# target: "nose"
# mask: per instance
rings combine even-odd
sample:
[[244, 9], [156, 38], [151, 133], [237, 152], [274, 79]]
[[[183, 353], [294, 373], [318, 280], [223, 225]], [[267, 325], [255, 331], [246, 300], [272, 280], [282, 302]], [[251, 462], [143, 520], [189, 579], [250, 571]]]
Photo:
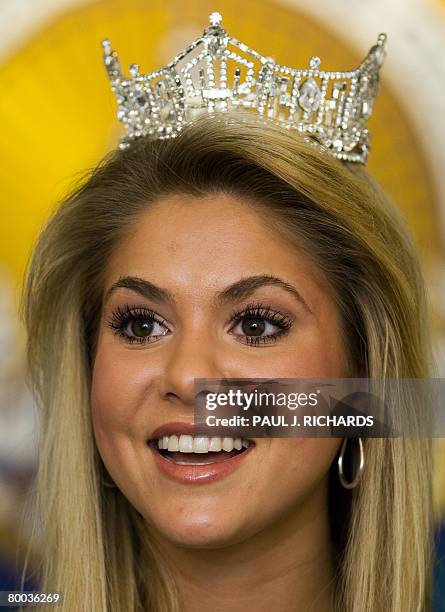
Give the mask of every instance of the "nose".
[[163, 399], [172, 403], [176, 403], [193, 407], [195, 402], [195, 379], [218, 379], [227, 377], [227, 371], [225, 365], [226, 360], [221, 352], [207, 339], [199, 335], [184, 335], [180, 340], [176, 341], [165, 363], [160, 390]]

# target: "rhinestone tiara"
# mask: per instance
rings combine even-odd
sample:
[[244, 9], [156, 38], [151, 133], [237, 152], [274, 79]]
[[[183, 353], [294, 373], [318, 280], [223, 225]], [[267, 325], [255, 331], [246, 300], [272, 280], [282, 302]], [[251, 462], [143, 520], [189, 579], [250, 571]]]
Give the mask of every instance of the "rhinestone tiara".
[[336, 157], [342, 160], [365, 163], [368, 157], [370, 136], [365, 124], [371, 115], [379, 84], [379, 72], [386, 55], [386, 34], [379, 34], [377, 42], [357, 69], [346, 72], [322, 71], [319, 57], [311, 57], [308, 68], [292, 68], [278, 64], [271, 58], [260, 54], [226, 33], [221, 24], [223, 19], [218, 12], [210, 14], [210, 24], [199, 38], [179, 54], [164, 68], [142, 75], [137, 64], [130, 65], [130, 77], [125, 77], [121, 69], [118, 54], [113, 50], [109, 40], [103, 40], [104, 61], [118, 104], [117, 119], [123, 123], [127, 134], [120, 140], [120, 148], [126, 148], [139, 137], [150, 136], [156, 139], [172, 138], [203, 112], [216, 113], [234, 109], [248, 109], [276, 121], [290, 129], [296, 129], [320, 144]]

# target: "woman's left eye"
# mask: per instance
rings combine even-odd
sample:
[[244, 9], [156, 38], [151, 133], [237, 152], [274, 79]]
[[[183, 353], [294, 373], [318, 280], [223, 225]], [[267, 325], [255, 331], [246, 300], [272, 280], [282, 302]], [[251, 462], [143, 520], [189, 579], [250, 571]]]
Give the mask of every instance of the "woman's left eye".
[[233, 313], [232, 319], [235, 323], [230, 330], [232, 334], [240, 337], [244, 343], [257, 346], [261, 344], [266, 344], [277, 340], [288, 332], [292, 326], [292, 321], [290, 318], [279, 311], [275, 311], [268, 307], [258, 305], [246, 307], [242, 312]]

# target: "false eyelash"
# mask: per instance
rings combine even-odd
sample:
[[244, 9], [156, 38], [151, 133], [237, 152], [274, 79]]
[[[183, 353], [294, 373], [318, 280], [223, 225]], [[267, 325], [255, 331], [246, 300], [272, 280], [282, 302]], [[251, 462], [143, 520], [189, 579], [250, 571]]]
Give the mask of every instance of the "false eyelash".
[[278, 310], [273, 310], [270, 306], [266, 306], [262, 303], [248, 303], [243, 309], [235, 311], [231, 314], [230, 321], [232, 323], [237, 323], [246, 318], [260, 318], [275, 324], [284, 330], [288, 330], [292, 325], [292, 321], [284, 314]]
[[[264, 336], [251, 337], [247, 336], [243, 336], [243, 343], [256, 346], [274, 342], [287, 333], [292, 326], [292, 322], [288, 316], [277, 310], [272, 310], [270, 306], [266, 306], [261, 303], [250, 303], [240, 310], [233, 312], [230, 318], [230, 324], [236, 324], [246, 318], [260, 318], [279, 327], [280, 331]], [[118, 306], [107, 321], [107, 323], [119, 337], [130, 343], [146, 343], [150, 341], [150, 336], [140, 338], [135, 336], [131, 336], [125, 332], [125, 329], [131, 321], [140, 319], [152, 321], [167, 327], [166, 321], [160, 317], [153, 311], [144, 307], [126, 304], [123, 308]]]
[[256, 318], [263, 319], [279, 327], [280, 331], [264, 336], [258, 336], [254, 337], [244, 336], [242, 341], [246, 344], [251, 345], [257, 345], [275, 342], [281, 337], [287, 334], [291, 327], [293, 322], [288, 316], [277, 310], [272, 310], [270, 306], [266, 306], [262, 303], [251, 303], [246, 305], [243, 309], [233, 312], [230, 318], [231, 324], [237, 324], [244, 319], [249, 318]]
[[141, 306], [126, 304], [123, 308], [119, 306], [114, 310], [111, 316], [107, 321], [107, 323], [115, 332], [120, 337], [131, 343], [136, 342], [141, 343], [148, 342], [150, 337], [149, 336], [140, 338], [128, 335], [124, 330], [130, 322], [139, 319], [148, 320], [151, 322], [155, 322], [166, 327], [166, 322], [151, 310]]

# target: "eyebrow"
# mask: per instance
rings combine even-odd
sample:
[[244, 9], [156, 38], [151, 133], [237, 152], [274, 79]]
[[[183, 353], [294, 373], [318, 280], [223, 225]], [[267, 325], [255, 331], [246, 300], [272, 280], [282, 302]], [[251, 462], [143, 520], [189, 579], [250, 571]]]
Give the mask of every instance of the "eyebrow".
[[159, 302], [165, 302], [169, 301], [174, 302], [174, 299], [172, 295], [168, 290], [161, 288], [147, 280], [139, 277], [131, 276], [125, 276], [118, 279], [107, 291], [104, 298], [104, 303], [107, 303], [113, 293], [120, 288], [129, 289], [141, 295], [147, 299], [152, 299]]
[[218, 301], [222, 303], [230, 302], [247, 298], [255, 292], [258, 288], [266, 286], [277, 286], [283, 289], [289, 293], [302, 305], [311, 313], [312, 312], [300, 292], [294, 286], [279, 278], [271, 275], [258, 275], [244, 278], [234, 283], [216, 295]]
[[[294, 286], [279, 278], [271, 275], [256, 275], [249, 277], [243, 278], [235, 282], [216, 294], [216, 300], [222, 304], [225, 304], [239, 300], [245, 299], [250, 296], [259, 288], [267, 286], [277, 286], [283, 289], [289, 293], [302, 305], [306, 308], [308, 312], [313, 313], [301, 294]], [[169, 291], [154, 284], [148, 280], [133, 276], [125, 276], [118, 279], [107, 291], [104, 298], [104, 304], [108, 301], [113, 293], [120, 288], [126, 288], [138, 293], [147, 299], [152, 299], [159, 302], [175, 302], [173, 295]]]

